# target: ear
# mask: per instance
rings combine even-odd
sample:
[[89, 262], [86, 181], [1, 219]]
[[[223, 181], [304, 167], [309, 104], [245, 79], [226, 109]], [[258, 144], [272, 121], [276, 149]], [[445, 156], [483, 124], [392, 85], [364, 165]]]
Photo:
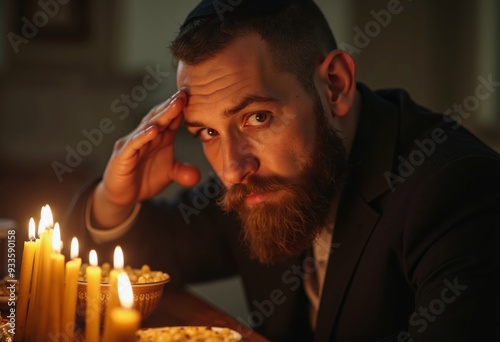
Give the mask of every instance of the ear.
[[356, 90], [355, 69], [355, 63], [351, 56], [347, 53], [341, 50], [332, 50], [319, 65], [318, 71], [319, 73], [320, 89], [326, 97], [332, 115], [341, 117], [346, 115], [351, 109], [354, 99]]

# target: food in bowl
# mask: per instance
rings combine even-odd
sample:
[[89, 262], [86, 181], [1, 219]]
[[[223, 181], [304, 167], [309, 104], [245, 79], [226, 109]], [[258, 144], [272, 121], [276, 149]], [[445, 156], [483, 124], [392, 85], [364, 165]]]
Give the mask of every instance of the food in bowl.
[[[140, 312], [142, 320], [148, 318], [154, 311], [158, 305], [163, 294], [163, 290], [166, 283], [171, 279], [167, 273], [159, 271], [151, 271], [149, 265], [144, 265], [139, 269], [134, 269], [128, 266], [123, 269], [129, 277], [134, 295], [134, 308]], [[86, 289], [85, 268], [89, 265], [82, 265], [77, 288], [77, 311], [76, 315], [78, 320], [85, 321], [85, 316], [87, 297]], [[110, 293], [109, 274], [112, 268], [102, 265], [102, 275], [100, 291], [101, 307], [101, 324], [104, 323], [104, 317], [107, 306], [110, 300]]]
[[231, 329], [223, 327], [197, 326], [176, 326], [172, 327], [152, 328], [141, 329], [135, 333], [139, 342], [159, 342], [157, 341], [168, 342], [174, 341], [179, 342], [203, 341], [220, 342], [236, 342], [241, 340], [241, 335], [235, 331]]
[[[125, 266], [124, 270], [127, 274], [129, 278], [132, 285], [137, 284], [151, 283], [158, 282], [168, 281], [170, 278], [169, 274], [165, 273], [161, 271], [151, 271], [150, 266], [146, 264], [139, 269], [135, 269], [130, 266]], [[101, 267], [102, 272], [101, 277], [101, 283], [109, 283], [109, 279], [110, 273], [112, 269], [109, 263], [104, 263]], [[79, 282], [86, 282], [86, 274], [85, 270], [89, 265], [85, 263], [80, 267], [79, 278]]]

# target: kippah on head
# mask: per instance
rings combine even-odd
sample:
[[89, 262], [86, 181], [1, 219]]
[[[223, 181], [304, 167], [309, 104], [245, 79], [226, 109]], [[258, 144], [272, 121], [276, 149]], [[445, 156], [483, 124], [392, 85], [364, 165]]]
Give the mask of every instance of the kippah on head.
[[246, 15], [265, 14], [274, 12], [287, 5], [291, 0], [202, 0], [189, 14], [184, 22], [181, 26], [181, 28], [188, 24], [190, 22], [195, 19], [209, 16], [218, 15], [221, 20], [223, 20], [224, 16], [233, 14]]

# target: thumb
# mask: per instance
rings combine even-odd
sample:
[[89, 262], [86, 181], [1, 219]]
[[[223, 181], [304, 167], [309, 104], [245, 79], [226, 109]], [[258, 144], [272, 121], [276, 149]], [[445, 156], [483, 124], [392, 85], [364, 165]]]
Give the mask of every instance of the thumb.
[[196, 167], [183, 162], [175, 161], [175, 163], [171, 179], [183, 186], [190, 187], [195, 185], [199, 182], [201, 178], [201, 174], [200, 170]]

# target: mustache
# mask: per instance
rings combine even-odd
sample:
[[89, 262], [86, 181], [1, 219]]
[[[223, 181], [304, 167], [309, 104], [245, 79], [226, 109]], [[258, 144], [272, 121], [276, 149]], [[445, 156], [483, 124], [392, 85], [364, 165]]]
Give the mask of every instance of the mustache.
[[227, 189], [224, 195], [218, 200], [218, 204], [226, 211], [241, 210], [244, 204], [245, 199], [249, 194], [270, 192], [279, 190], [290, 191], [294, 190], [294, 185], [282, 177], [274, 175], [272, 176], [262, 176], [252, 175], [247, 179], [246, 183], [242, 183], [236, 184]]

